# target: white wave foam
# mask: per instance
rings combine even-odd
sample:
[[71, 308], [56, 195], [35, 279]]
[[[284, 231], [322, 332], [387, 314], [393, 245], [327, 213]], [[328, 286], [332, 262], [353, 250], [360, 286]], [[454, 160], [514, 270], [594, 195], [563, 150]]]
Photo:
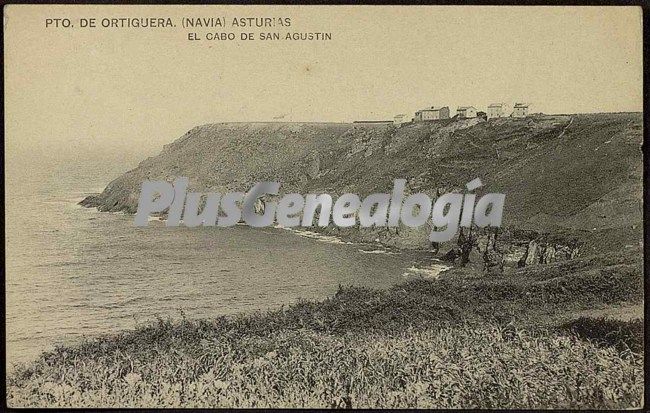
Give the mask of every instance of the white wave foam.
[[430, 279], [437, 279], [442, 273], [451, 268], [452, 267], [442, 264], [433, 264], [423, 268], [413, 266], [408, 268], [406, 272], [401, 275], [407, 277], [420, 277]]
[[358, 251], [365, 254], [378, 254], [395, 255], [399, 255], [399, 252], [394, 252], [386, 250], [367, 250], [359, 249]]
[[355, 243], [343, 241], [337, 237], [323, 234], [307, 230], [288, 228], [278, 225], [275, 227], [282, 229], [293, 232], [298, 235], [303, 237], [317, 240], [323, 242], [334, 244], [352, 245]]

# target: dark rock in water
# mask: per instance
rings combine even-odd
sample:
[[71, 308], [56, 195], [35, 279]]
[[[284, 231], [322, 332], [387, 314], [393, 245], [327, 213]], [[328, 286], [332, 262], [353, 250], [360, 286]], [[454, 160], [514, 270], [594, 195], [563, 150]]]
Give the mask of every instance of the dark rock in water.
[[459, 248], [451, 248], [444, 256], [443, 254], [442, 260], [444, 261], [453, 263], [454, 262], [459, 258], [461, 253]]
[[98, 205], [97, 197], [93, 195], [86, 197], [77, 204], [87, 207], [91, 207], [96, 206], [97, 203]]

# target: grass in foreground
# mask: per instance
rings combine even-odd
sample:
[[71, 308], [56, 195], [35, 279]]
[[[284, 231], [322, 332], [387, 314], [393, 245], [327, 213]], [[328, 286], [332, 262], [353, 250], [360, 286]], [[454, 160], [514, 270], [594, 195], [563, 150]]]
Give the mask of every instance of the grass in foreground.
[[24, 371], [8, 385], [9, 404], [15, 406], [267, 407], [435, 407], [606, 408], [639, 407], [643, 389], [642, 358], [632, 352], [624, 356], [612, 347], [601, 347], [575, 337], [556, 334], [538, 334], [489, 326], [478, 328], [467, 326], [419, 331], [406, 330], [400, 335], [372, 334], [328, 334], [305, 330], [282, 330], [263, 336], [210, 336], [188, 343], [187, 337], [206, 330], [205, 324], [186, 321], [179, 324], [165, 322], [150, 328], [147, 334], [159, 333], [166, 336], [166, 345], [137, 349], [128, 347], [121, 351], [119, 343], [92, 343], [73, 351], [60, 349], [43, 358], [29, 371]]
[[415, 280], [384, 290], [342, 287], [334, 297], [320, 302], [302, 302], [275, 311], [198, 321], [164, 322], [45, 353], [38, 361], [19, 369], [7, 379], [8, 402], [11, 406], [142, 407], [168, 406], [183, 407], [407, 407], [631, 408], [640, 406], [643, 390], [642, 321], [624, 322], [596, 319], [581, 319], [567, 324], [566, 315], [573, 310], [622, 301], [637, 302], [643, 298], [640, 266], [603, 258], [593, 266], [594, 259], [577, 260], [541, 269], [526, 270], [509, 277], [464, 278], [459, 275], [437, 281]]

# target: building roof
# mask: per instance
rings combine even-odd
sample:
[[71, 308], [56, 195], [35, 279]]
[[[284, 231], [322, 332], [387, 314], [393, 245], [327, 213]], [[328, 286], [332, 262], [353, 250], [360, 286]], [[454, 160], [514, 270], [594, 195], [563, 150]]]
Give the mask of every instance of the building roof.
[[458, 110], [466, 110], [471, 108], [472, 109], [477, 109], [472, 106], [461, 106], [463, 107], [458, 107], [457, 111]]
[[523, 103], [516, 103], [514, 107], [517, 108], [525, 108], [529, 107], [529, 104]]
[[502, 107], [506, 104], [502, 103], [493, 103], [488, 106], [489, 107]]

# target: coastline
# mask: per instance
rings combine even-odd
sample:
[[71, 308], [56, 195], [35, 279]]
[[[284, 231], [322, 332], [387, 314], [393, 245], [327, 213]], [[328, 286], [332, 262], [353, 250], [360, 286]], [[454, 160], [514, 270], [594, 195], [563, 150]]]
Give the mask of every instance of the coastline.
[[[303, 301], [271, 310], [191, 320], [164, 319], [130, 330], [94, 337], [72, 345], [59, 346], [18, 367], [6, 377], [8, 404], [13, 407], [188, 407], [273, 407], [422, 407], [476, 408], [505, 407], [532, 408], [546, 407], [631, 408], [640, 406], [643, 390], [643, 320], [611, 318], [613, 306], [639, 307], [643, 305], [642, 263], [634, 250], [569, 259], [551, 264], [519, 268], [507, 275], [485, 276], [471, 266], [449, 268], [443, 277], [422, 277], [406, 280], [386, 290], [340, 286], [336, 295], [319, 301]], [[522, 371], [529, 371], [526, 388], [513, 386]], [[554, 363], [559, 358], [572, 361], [569, 365]], [[270, 382], [257, 382], [266, 376], [275, 378]], [[382, 251], [371, 245], [366, 252]], [[253, 379], [256, 392], [249, 391]]]
[[[640, 406], [643, 386], [643, 320], [609, 318], [607, 310], [614, 303], [636, 308], [643, 303], [640, 274], [633, 250], [627, 253], [574, 259], [540, 267], [520, 268], [515, 275], [484, 277], [473, 266], [448, 268], [443, 276], [424, 274], [384, 290], [341, 286], [335, 295], [320, 301], [304, 301], [270, 310], [200, 319], [162, 319], [131, 330], [91, 338], [42, 353], [36, 361], [20, 365], [7, 376], [8, 404], [13, 407], [136, 407], [179, 407], [191, 399], [194, 407], [374, 407], [380, 404], [392, 407], [468, 407], [489, 408], [496, 405], [521, 408], [552, 407], [628, 408]], [[368, 246], [366, 253], [400, 252], [377, 245], [360, 244], [317, 233], [300, 234], [324, 242]], [[516, 374], [532, 368], [527, 389], [511, 386]], [[276, 377], [279, 384], [256, 382], [257, 392], [246, 391], [252, 377]], [[573, 363], [560, 373], [552, 359], [572, 357]], [[340, 369], [321, 369], [319, 359], [331, 366], [348, 366]], [[309, 379], [291, 379], [300, 368]], [[464, 375], [454, 374], [457, 368], [469, 372]], [[112, 376], [110, 389], [102, 385]], [[363, 373], [367, 380], [354, 379]], [[494, 373], [486, 377], [486, 367]], [[420, 371], [417, 377], [409, 372]]]
[[[638, 309], [643, 306], [643, 256], [638, 198], [640, 117], [607, 115], [579, 115], [575, 121], [545, 116], [524, 122], [485, 122], [456, 129], [435, 124], [410, 126], [388, 133], [351, 129], [343, 135], [329, 127], [303, 126], [315, 133], [288, 135], [290, 126], [259, 126], [273, 138], [289, 136], [294, 147], [319, 148], [278, 154], [281, 163], [267, 157], [259, 134], [240, 124], [236, 139], [221, 125], [203, 125], [109, 184], [102, 193], [82, 199], [81, 205], [123, 214], [135, 213], [138, 189], [143, 179], [169, 179], [178, 176], [196, 177], [196, 185], [212, 191], [226, 191], [219, 182], [247, 188], [274, 161], [273, 172], [286, 177], [287, 189], [300, 191], [353, 190], [366, 194], [385, 186], [386, 177], [409, 175], [414, 191], [447, 192], [481, 174], [497, 187], [511, 188], [512, 221], [498, 237], [508, 265], [500, 274], [483, 271], [483, 255], [473, 250], [468, 265], [449, 268], [440, 276], [412, 269], [418, 275], [386, 290], [342, 286], [334, 296], [318, 301], [305, 301], [263, 312], [189, 320], [167, 320], [50, 351], [6, 378], [11, 406], [158, 407], [325, 407], [632, 408], [641, 406], [643, 389], [643, 318], [621, 319], [613, 309]], [[298, 235], [324, 242], [371, 246], [359, 254], [380, 254], [427, 249], [426, 233], [400, 228], [399, 233], [316, 228]], [[228, 179], [217, 161], [204, 171], [198, 168], [198, 155], [217, 152], [234, 163], [243, 154], [251, 163]], [[620, 153], [598, 143], [614, 135], [624, 142]], [[621, 199], [619, 219], [611, 223], [609, 197]], [[604, 172], [600, 165], [614, 156], [627, 166]], [[443, 247], [440, 257], [457, 245], [454, 240]], [[481, 156], [500, 147], [500, 157]], [[461, 166], [473, 161], [472, 175]], [[585, 162], [576, 166], [575, 159], [584, 155]], [[563, 147], [560, 158], [554, 149]]]
[[[594, 306], [597, 300], [581, 277], [567, 276], [559, 282], [505, 278], [489, 283], [481, 279], [457, 276], [435, 280], [410, 280], [385, 291], [341, 286], [334, 296], [322, 301], [305, 301], [275, 310], [203, 320], [162, 320], [129, 332], [98, 337], [74, 346], [60, 347], [44, 354], [36, 361], [20, 368], [7, 379], [8, 401], [10, 406], [75, 407], [112, 407], [116, 406], [177, 407], [189, 399], [196, 407], [264, 407], [268, 406], [305, 407], [373, 407], [384, 401], [393, 407], [489, 407], [495, 405], [524, 408], [581, 406], [593, 408], [613, 407], [624, 408], [640, 406], [642, 391], [642, 359], [643, 322], [581, 318], [572, 320], [556, 315]], [[614, 299], [639, 302], [634, 276], [610, 278], [622, 287]], [[528, 388], [512, 387], [512, 376], [526, 369], [532, 370]], [[572, 359], [572, 364], [555, 373], [557, 357]], [[546, 303], [549, 296], [555, 304], [551, 315]], [[246, 391], [252, 380], [261, 391]], [[421, 370], [417, 377], [409, 374], [416, 365]], [[106, 377], [113, 377], [111, 386], [105, 388]], [[464, 375], [454, 374], [455, 369], [468, 372]], [[487, 367], [495, 374], [484, 375]], [[263, 384], [264, 377], [276, 378]]]
[[[376, 254], [397, 255], [407, 251], [411, 252], [434, 253], [429, 249], [418, 247], [398, 246], [386, 243], [380, 234], [389, 232], [384, 229], [380, 230], [378, 235], [376, 230], [363, 228], [361, 236], [355, 236], [349, 231], [342, 231], [332, 226], [324, 227], [315, 226], [306, 228], [302, 227], [288, 228], [275, 223], [272, 228], [283, 230], [298, 236], [332, 244], [359, 246], [358, 252], [366, 254]], [[405, 277], [421, 277], [435, 279], [448, 270], [453, 268], [455, 264], [441, 260], [442, 253], [430, 258], [434, 261], [430, 263], [418, 262], [401, 275]], [[96, 197], [100, 193], [93, 193], [79, 200], [78, 205], [83, 208], [94, 209], [98, 212], [102, 212], [126, 215], [135, 215], [127, 211], [101, 211], [100, 207], [90, 204], [87, 200]], [[147, 217], [149, 222], [166, 222], [165, 214]], [[235, 225], [248, 225], [241, 221]]]

